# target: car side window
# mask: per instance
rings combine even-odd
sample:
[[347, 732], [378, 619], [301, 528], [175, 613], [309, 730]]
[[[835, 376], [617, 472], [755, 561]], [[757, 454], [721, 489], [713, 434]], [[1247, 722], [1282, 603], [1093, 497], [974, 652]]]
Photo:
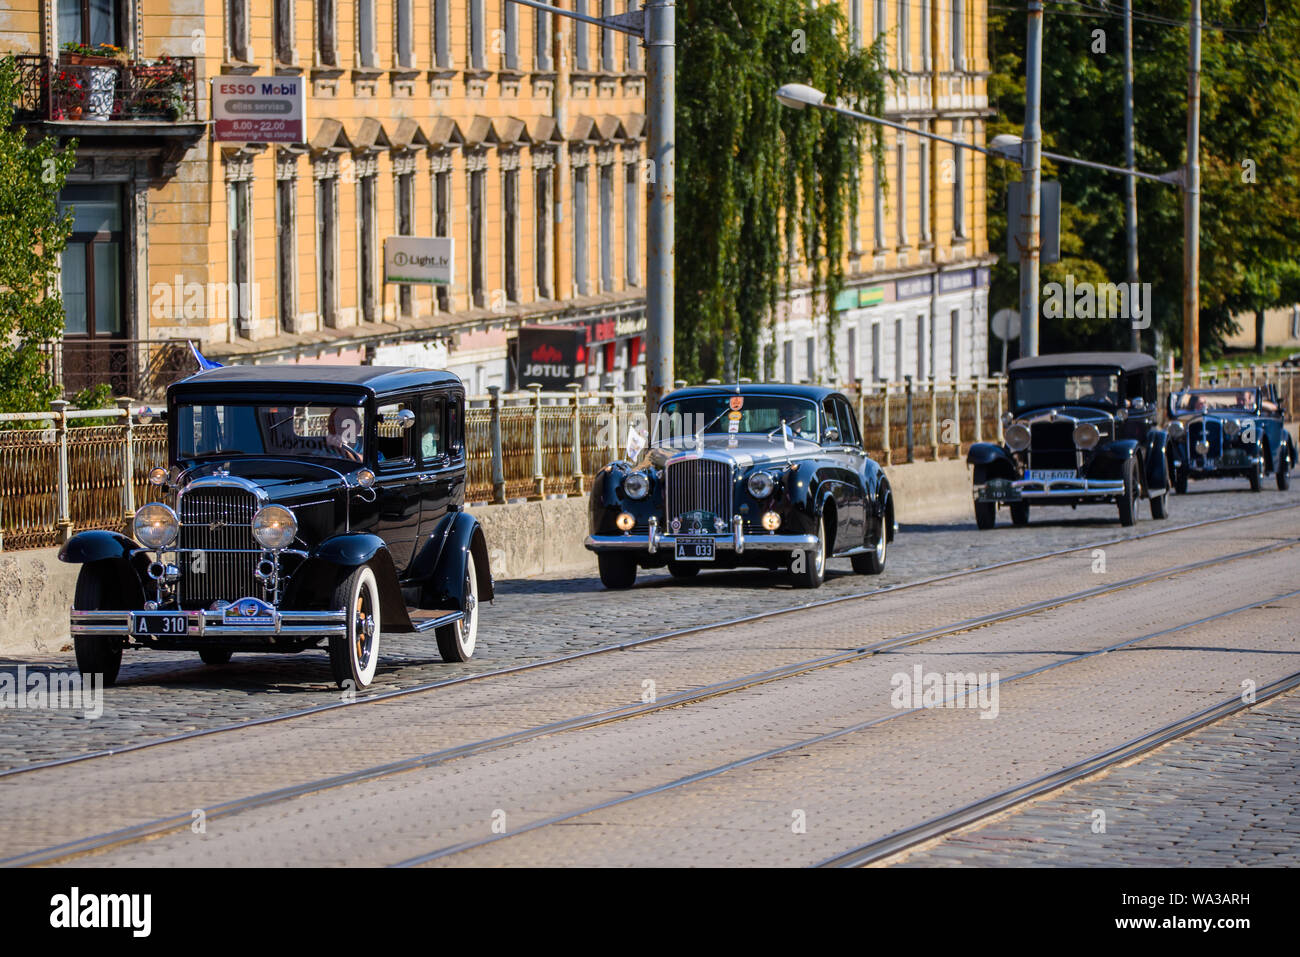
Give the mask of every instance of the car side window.
[[384, 467], [395, 467], [412, 460], [412, 429], [404, 426], [402, 412], [409, 412], [413, 417], [414, 411], [406, 400], [381, 405], [378, 410], [377, 435], [377, 463]]
[[835, 401], [839, 412], [841, 437], [844, 444], [861, 447], [861, 440], [855, 415], [848, 403], [841, 399]]
[[464, 456], [463, 417], [463, 405], [464, 397], [460, 393], [447, 396], [446, 437], [446, 447], [450, 455], [456, 458]]
[[445, 398], [439, 395], [425, 395], [421, 401], [420, 417], [418, 422], [419, 436], [419, 452], [421, 461], [427, 463], [442, 456], [447, 452], [444, 438]]
[[828, 429], [833, 428], [840, 432], [840, 441], [844, 441], [844, 436], [838, 419], [838, 415], [833, 398], [828, 397], [823, 402], [822, 409], [823, 417], [821, 441], [825, 442], [825, 435]]

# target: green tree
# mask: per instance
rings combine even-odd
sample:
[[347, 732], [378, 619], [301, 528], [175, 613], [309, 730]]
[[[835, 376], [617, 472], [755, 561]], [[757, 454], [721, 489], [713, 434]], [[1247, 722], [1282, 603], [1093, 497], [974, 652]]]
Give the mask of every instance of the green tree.
[[62, 151], [52, 138], [31, 139], [24, 128], [15, 126], [15, 103], [19, 100], [20, 86], [14, 58], [0, 57], [0, 411], [36, 411], [45, 409], [57, 393], [48, 371], [41, 344], [62, 334], [65, 313], [57, 287], [60, 258], [71, 230], [71, 214], [60, 216], [57, 197], [74, 162], [75, 141]]
[[[1269, 4], [1266, 15], [1263, 0], [1204, 0], [1202, 44], [1200, 318], [1202, 352], [1213, 357], [1233, 327], [1232, 313], [1280, 305], [1294, 286], [1284, 280], [1300, 239], [1300, 72], [1300, 12], [1293, 5]], [[1051, 4], [1048, 8], [1044, 34], [1042, 121], [1045, 145], [1056, 152], [1123, 166], [1123, 23], [1117, 6]], [[1186, 159], [1188, 0], [1151, 0], [1135, 8], [1134, 31], [1136, 166], [1155, 172], [1178, 168]], [[1075, 166], [1045, 164], [1045, 176], [1062, 182], [1062, 262], [1043, 269], [1042, 282], [1060, 281], [1069, 272], [1078, 280], [1122, 281], [1127, 276], [1122, 177]], [[1138, 181], [1140, 279], [1153, 284], [1153, 322], [1177, 353], [1182, 344], [1183, 193], [1169, 186]], [[1023, 124], [1025, 10], [1009, 7], [990, 11], [989, 39], [994, 66], [989, 95], [998, 113], [989, 132], [1019, 132]], [[1127, 348], [1128, 326], [1123, 320], [1042, 320], [1039, 341], [1043, 352], [1082, 347]], [[990, 244], [999, 249], [1005, 241], [1005, 182], [1019, 171], [1002, 163], [989, 178]], [[1015, 307], [1018, 299], [1017, 263], [1002, 261], [995, 270], [991, 308]]]
[[[868, 144], [878, 159], [883, 151], [877, 129], [818, 110], [794, 111], [779, 106], [774, 93], [784, 82], [806, 82], [827, 92], [828, 99], [878, 115], [883, 109], [888, 72], [883, 66], [883, 44], [853, 51], [846, 22], [835, 5], [809, 5], [800, 0], [689, 0], [678, 6], [675, 342], [676, 369], [682, 378], [758, 374], [758, 346], [771, 326], [783, 288], [787, 293], [795, 277], [787, 248], [796, 248], [811, 273], [814, 301], [830, 302], [843, 286], [843, 258], [849, 211], [854, 207], [859, 170]], [[834, 355], [834, 317], [832, 309], [828, 342]]]

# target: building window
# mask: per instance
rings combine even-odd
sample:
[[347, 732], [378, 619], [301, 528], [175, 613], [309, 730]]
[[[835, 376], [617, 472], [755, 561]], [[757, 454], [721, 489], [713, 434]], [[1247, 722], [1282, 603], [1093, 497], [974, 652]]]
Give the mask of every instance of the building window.
[[910, 70], [910, 16], [911, 2], [899, 2], [897, 6], [898, 34], [897, 39], [898, 69], [904, 71]]
[[[630, 72], [636, 72], [641, 69], [640, 58], [639, 42], [636, 38], [629, 35], [626, 39], [626, 69]], [[626, 0], [625, 11], [630, 14], [641, 8], [639, 0]]]
[[536, 234], [535, 239], [535, 266], [537, 293], [538, 299], [549, 299], [552, 295], [552, 208], [551, 187], [553, 171], [550, 167], [536, 169], [534, 189]]
[[873, 158], [874, 200], [873, 221], [874, 247], [877, 252], [883, 251], [885, 247], [885, 199], [883, 178], [881, 164], [876, 163]]
[[415, 60], [414, 50], [413, 5], [414, 0], [395, 0], [394, 16], [395, 20], [395, 61], [398, 67], [407, 68], [414, 66]]
[[954, 71], [962, 71], [966, 70], [965, 55], [964, 19], [965, 15], [964, 0], [952, 0], [951, 25], [952, 67]]
[[337, 226], [338, 213], [337, 188], [338, 181], [336, 176], [331, 175], [317, 179], [316, 192], [317, 257], [317, 292], [318, 310], [322, 325], [336, 325], [338, 316], [337, 301]]
[[[960, 147], [954, 147], [953, 215], [954, 227], [954, 237], [963, 239], [966, 235], [965, 159], [964, 149]], [[964, 122], [956, 119], [953, 123], [954, 134], [953, 138], [964, 143]]]
[[[452, 183], [450, 169], [435, 171], [434, 178], [434, 235], [438, 237], [450, 237], [452, 204], [451, 191]], [[435, 287], [438, 309], [443, 312], [449, 311], [449, 286], [439, 284]]]
[[[575, 21], [572, 26], [574, 33], [574, 47], [575, 69], [580, 72], [590, 72], [589, 33], [587, 25], [580, 21]], [[589, 14], [587, 0], [574, 0], [574, 12], [584, 16]]]
[[601, 287], [602, 293], [614, 290], [613, 245], [614, 211], [614, 188], [613, 163], [601, 164], [598, 171]]
[[846, 332], [847, 366], [847, 381], [854, 382], [858, 379], [858, 359], [857, 330], [856, 326], [850, 326]]
[[376, 0], [356, 0], [356, 47], [357, 65], [363, 68], [374, 68], [378, 66], [378, 57], [376, 45]]
[[117, 0], [58, 0], [57, 13], [58, 40], [60, 44], [72, 42], [91, 46], [103, 43], [122, 45]]
[[60, 280], [65, 319], [64, 337], [115, 338], [123, 336], [122, 314], [123, 220], [119, 187], [113, 186], [65, 186], [60, 196], [60, 212], [73, 211], [72, 232], [62, 254]]
[[433, 11], [433, 52], [435, 65], [439, 68], [447, 68], [451, 66], [450, 6], [450, 0], [434, 0]]
[[574, 167], [573, 207], [574, 211], [573, 233], [574, 237], [574, 275], [575, 295], [588, 295], [588, 197], [587, 168], [583, 166]]
[[486, 171], [482, 169], [471, 170], [469, 175], [470, 203], [470, 234], [471, 296], [472, 306], [481, 308], [487, 305], [486, 288], [486, 271], [484, 258], [485, 208], [485, 189]]
[[280, 63], [291, 64], [295, 62], [294, 0], [275, 0], [273, 12], [273, 36], [275, 60]]
[[950, 376], [955, 381], [959, 378], [960, 374], [961, 313], [959, 309], [953, 309], [950, 313]]
[[926, 318], [924, 314], [918, 314], [916, 318], [916, 375], [918, 380], [925, 378], [927, 373], [926, 368], [926, 348], [928, 340], [926, 325]]
[[920, 7], [921, 60], [922, 64], [922, 70], [928, 72], [932, 67], [931, 33], [930, 19], [931, 15], [930, 0], [921, 0]]
[[849, 248], [850, 254], [855, 256], [860, 253], [860, 164], [855, 164], [850, 172], [851, 182], [851, 204], [848, 214]]
[[874, 38], [878, 38], [887, 31], [887, 0], [876, 0], [873, 21]]
[[288, 333], [296, 333], [296, 308], [295, 283], [297, 267], [296, 246], [296, 181], [291, 178], [279, 178], [276, 182], [277, 291], [277, 310], [279, 315], [280, 331]]
[[377, 261], [376, 250], [377, 218], [376, 214], [377, 192], [377, 177], [373, 172], [357, 177], [358, 226], [359, 230], [358, 247], [359, 290], [361, 318], [365, 321], [375, 321], [377, 317]]
[[794, 351], [793, 340], [788, 340], [783, 341], [783, 362], [782, 375], [785, 382], [792, 383], [795, 381], [794, 361]]
[[849, 14], [852, 50], [862, 49], [863, 44], [862, 18], [863, 14], [862, 4], [865, 0], [849, 0]]
[[471, 69], [481, 71], [485, 69], [485, 15], [484, 0], [468, 0], [469, 14], [468, 21], [469, 37], [468, 35], [470, 65]]
[[907, 152], [906, 141], [901, 132], [898, 137], [896, 146], [897, 160], [897, 183], [896, 194], [898, 229], [898, 244], [900, 248], [908, 247], [907, 214], [906, 200], [907, 196], [907, 179], [906, 174]]
[[518, 212], [519, 173], [517, 169], [508, 169], [503, 172], [503, 246], [505, 295], [508, 302], [516, 303], [520, 301], [518, 277]]
[[894, 341], [894, 358], [895, 362], [894, 381], [901, 383], [904, 379], [904, 320], [900, 318], [895, 320]]
[[551, 47], [552, 43], [551, 24], [551, 16], [547, 11], [535, 10], [535, 63], [537, 72], [549, 72], [553, 69]]
[[883, 377], [881, 359], [881, 324], [877, 322], [872, 324], [871, 331], [872, 377], [874, 381], [881, 381]]
[[814, 336], [808, 336], [805, 341], [806, 365], [806, 381], [811, 382], [815, 382], [817, 377], [816, 346], [816, 341]]
[[337, 66], [337, 0], [316, 0], [317, 16], [316, 54], [319, 64], [323, 66]]
[[518, 5], [508, 0], [503, 0], [502, 5], [503, 29], [503, 57], [502, 61], [503, 69], [507, 71], [517, 71], [519, 67], [518, 20]]
[[[414, 236], [414, 173], [407, 171], [396, 175], [396, 231], [399, 236]], [[398, 288], [398, 304], [401, 315], [408, 316], [413, 315], [412, 300], [412, 287], [408, 284], [400, 284]]]
[[625, 258], [625, 273], [627, 287], [636, 287], [640, 285], [640, 275], [639, 271], [641, 256], [639, 249], [640, 217], [640, 185], [636, 162], [625, 163], [624, 220]]
[[[932, 237], [931, 230], [930, 163], [931, 141], [921, 136], [919, 147], [918, 194], [920, 238], [923, 243], [929, 243]], [[923, 132], [928, 132], [928, 122], [922, 121], [920, 127]]]
[[250, 182], [246, 180], [227, 182], [228, 242], [228, 290], [229, 318], [233, 320], [237, 333], [246, 336], [250, 335], [253, 315], [251, 264], [252, 259], [251, 196]]
[[[600, 33], [601, 50], [600, 59], [600, 67], [602, 71], [609, 73], [616, 72], [615, 57], [615, 31], [601, 28]], [[600, 0], [600, 17], [603, 19], [611, 17], [614, 13], [612, 0]]]
[[[248, 0], [227, 0], [227, 56], [230, 61], [246, 62], [250, 59], [248, 50], [249, 40], [248, 32], [249, 22]], [[96, 6], [112, 4], [95, 3]]]

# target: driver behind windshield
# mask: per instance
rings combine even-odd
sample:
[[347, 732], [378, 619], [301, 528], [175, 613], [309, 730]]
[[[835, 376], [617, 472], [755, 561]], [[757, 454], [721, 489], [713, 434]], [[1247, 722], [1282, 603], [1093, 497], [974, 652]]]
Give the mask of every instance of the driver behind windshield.
[[334, 408], [328, 416], [326, 442], [327, 446], [337, 450], [342, 456], [357, 461], [362, 461], [361, 445], [362, 441], [361, 418], [357, 410], [349, 408]]
[[1111, 377], [1107, 374], [1095, 374], [1090, 377], [1091, 394], [1083, 396], [1081, 398], [1107, 404], [1115, 404], [1117, 396], [1110, 388]]

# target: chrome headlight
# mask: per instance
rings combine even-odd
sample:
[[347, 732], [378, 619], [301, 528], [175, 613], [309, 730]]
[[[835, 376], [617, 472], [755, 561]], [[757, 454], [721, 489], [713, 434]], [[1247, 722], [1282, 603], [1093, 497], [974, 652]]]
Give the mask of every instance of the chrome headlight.
[[1022, 423], [1016, 422], [1005, 428], [1004, 437], [1007, 446], [1014, 451], [1022, 451], [1030, 445], [1030, 429]]
[[179, 528], [179, 522], [175, 512], [169, 507], [160, 503], [151, 503], [144, 506], [136, 512], [133, 524], [136, 539], [147, 548], [157, 550], [166, 547], [176, 540]]
[[1089, 450], [1095, 447], [1100, 439], [1100, 432], [1094, 424], [1085, 422], [1076, 426], [1072, 434], [1074, 442], [1079, 449]]
[[771, 495], [775, 487], [775, 481], [771, 475], [764, 471], [756, 471], [750, 475], [747, 481], [747, 488], [751, 496], [758, 499], [766, 498]]
[[644, 472], [635, 471], [630, 473], [624, 478], [622, 487], [624, 492], [629, 499], [636, 500], [642, 500], [648, 495], [650, 486], [649, 478]]
[[1222, 421], [1222, 427], [1224, 434], [1230, 438], [1235, 437], [1241, 430], [1241, 424], [1238, 420], [1229, 418]]
[[298, 526], [295, 516], [289, 509], [279, 505], [268, 505], [259, 509], [253, 518], [252, 533], [256, 541], [263, 547], [272, 551], [279, 551], [292, 543], [297, 534]]
[[1169, 422], [1167, 429], [1169, 436], [1175, 439], [1181, 439], [1186, 433], [1186, 429], [1182, 422], [1177, 420], [1173, 420]]

